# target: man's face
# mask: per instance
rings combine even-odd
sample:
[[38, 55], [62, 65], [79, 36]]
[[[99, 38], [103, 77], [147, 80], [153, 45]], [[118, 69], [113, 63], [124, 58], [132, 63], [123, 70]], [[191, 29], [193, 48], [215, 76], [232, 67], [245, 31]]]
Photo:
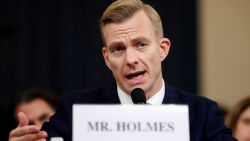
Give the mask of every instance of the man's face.
[[53, 115], [54, 114], [54, 110], [50, 107], [48, 103], [42, 99], [38, 98], [39, 99], [35, 99], [30, 102], [19, 105], [16, 109], [16, 114], [20, 112], [21, 112], [25, 113], [29, 120], [29, 124], [34, 125], [35, 125], [40, 128], [41, 128], [42, 124], [46, 121], [48, 121], [49, 117]]
[[133, 16], [121, 23], [111, 23], [104, 26], [103, 31], [103, 35], [105, 39], [106, 43], [106, 47], [103, 48], [103, 54], [106, 64], [112, 72], [120, 88], [126, 92], [126, 93], [130, 93], [134, 88], [141, 88], [145, 91], [147, 99], [149, 98], [158, 91], [159, 91], [162, 86], [162, 82], [161, 61], [163, 61], [167, 55], [169, 50], [170, 45], [170, 41], [166, 38], [159, 39], [156, 35], [153, 27], [151, 22], [143, 10], [136, 12]]

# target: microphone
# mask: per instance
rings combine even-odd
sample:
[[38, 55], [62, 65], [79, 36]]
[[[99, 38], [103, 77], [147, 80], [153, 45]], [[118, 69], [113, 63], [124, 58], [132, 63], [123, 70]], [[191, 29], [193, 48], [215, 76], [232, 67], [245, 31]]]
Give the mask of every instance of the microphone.
[[134, 104], [146, 104], [146, 99], [144, 91], [140, 88], [136, 88], [132, 90], [131, 94], [132, 100]]

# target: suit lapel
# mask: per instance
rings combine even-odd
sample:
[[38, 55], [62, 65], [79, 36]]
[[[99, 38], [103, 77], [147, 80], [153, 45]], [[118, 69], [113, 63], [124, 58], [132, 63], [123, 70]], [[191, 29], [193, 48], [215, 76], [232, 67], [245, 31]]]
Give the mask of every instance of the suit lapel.
[[105, 104], [120, 104], [120, 102], [117, 91], [117, 87], [116, 83], [112, 83], [109, 87], [106, 87], [103, 91], [103, 96], [101, 100], [102, 103]]
[[185, 97], [185, 94], [179, 92], [174, 88], [171, 86], [167, 84], [166, 85], [165, 90], [165, 94], [163, 102], [163, 104], [183, 104], [188, 105], [189, 111], [189, 121], [191, 126], [191, 123], [194, 117], [194, 110], [193, 112], [192, 107], [190, 107], [189, 103], [190, 101], [185, 100], [181, 100], [180, 95], [182, 95], [182, 97]]
[[179, 104], [180, 102], [180, 100], [177, 93], [174, 88], [167, 84], [165, 86], [165, 95], [163, 100], [163, 104]]

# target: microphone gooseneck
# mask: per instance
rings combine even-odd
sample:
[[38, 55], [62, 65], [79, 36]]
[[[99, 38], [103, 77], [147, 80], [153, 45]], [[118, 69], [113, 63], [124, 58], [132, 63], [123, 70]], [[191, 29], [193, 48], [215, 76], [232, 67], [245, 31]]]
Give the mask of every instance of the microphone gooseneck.
[[136, 88], [132, 90], [131, 93], [131, 97], [134, 104], [146, 104], [146, 97], [144, 91], [140, 88]]

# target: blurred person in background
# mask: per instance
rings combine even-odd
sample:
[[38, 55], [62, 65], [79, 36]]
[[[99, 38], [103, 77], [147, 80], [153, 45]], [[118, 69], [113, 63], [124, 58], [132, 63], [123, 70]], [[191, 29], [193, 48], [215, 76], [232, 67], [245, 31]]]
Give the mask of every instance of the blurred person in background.
[[230, 112], [227, 117], [226, 120], [227, 125], [233, 130], [233, 135], [240, 141], [250, 141], [250, 97], [246, 97], [237, 103]]
[[[41, 127], [44, 122], [49, 120], [50, 117], [55, 113], [55, 109], [59, 99], [58, 95], [57, 95], [50, 90], [45, 88], [32, 88], [25, 91], [19, 96], [15, 99], [14, 108], [14, 113], [13, 113], [16, 120], [19, 124], [18, 127], [23, 126], [29, 125], [33, 125], [35, 129], [40, 130]], [[21, 134], [15, 137], [21, 139], [25, 136], [29, 136], [29, 134], [25, 135]], [[14, 133], [19, 128], [15, 128], [17, 129], [12, 130], [10, 134], [10, 135]]]

